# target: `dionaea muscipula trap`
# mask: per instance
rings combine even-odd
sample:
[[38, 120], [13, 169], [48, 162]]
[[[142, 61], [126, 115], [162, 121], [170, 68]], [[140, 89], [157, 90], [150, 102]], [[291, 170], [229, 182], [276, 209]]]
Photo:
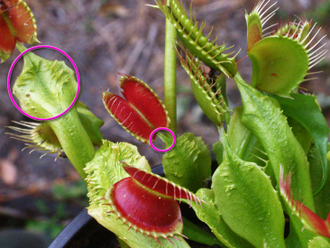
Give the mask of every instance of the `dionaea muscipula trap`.
[[35, 19], [33, 14], [31, 10], [27, 4], [22, 0], [0, 0], [0, 32], [1, 36], [0, 43], [0, 62], [2, 62], [9, 58], [14, 49], [15, 49], [16, 41], [24, 42], [25, 43], [34, 44], [38, 42], [37, 35], [37, 28]]
[[129, 229], [133, 228], [138, 232], [156, 239], [161, 244], [159, 240], [160, 237], [164, 238], [171, 242], [170, 238], [179, 239], [174, 235], [179, 235], [185, 237], [181, 232], [183, 225], [179, 204], [176, 200], [186, 199], [192, 205], [194, 201], [198, 207], [198, 205], [202, 206], [202, 201], [190, 191], [175, 184], [159, 176], [136, 168], [123, 163], [123, 167], [130, 176], [119, 181], [110, 188], [103, 199], [107, 201], [106, 205], [110, 205], [111, 209], [108, 213], [117, 215], [122, 222], [127, 225]]
[[156, 94], [147, 84], [135, 77], [120, 73], [120, 80], [119, 84], [122, 90], [123, 97], [119, 96], [108, 91], [103, 92], [103, 102], [105, 107], [110, 114], [123, 128], [140, 141], [147, 143], [149, 142], [149, 137], [153, 130], [159, 127], [168, 127], [170, 124], [170, 120], [164, 104]]
[[276, 3], [269, 0], [260, 0], [250, 14], [246, 14], [247, 28], [247, 53], [252, 62], [253, 70], [251, 85], [256, 88], [269, 93], [286, 97], [289, 97], [290, 93], [296, 92], [300, 84], [305, 81], [313, 79], [307, 76], [315, 74], [307, 72], [325, 58], [328, 49], [323, 49], [325, 45], [319, 45], [325, 36], [319, 39], [317, 37], [320, 29], [314, 34], [312, 34], [316, 24], [312, 25], [312, 22], [305, 19], [297, 17], [298, 20], [277, 23], [264, 28], [264, 26], [275, 14], [278, 8], [275, 7]]

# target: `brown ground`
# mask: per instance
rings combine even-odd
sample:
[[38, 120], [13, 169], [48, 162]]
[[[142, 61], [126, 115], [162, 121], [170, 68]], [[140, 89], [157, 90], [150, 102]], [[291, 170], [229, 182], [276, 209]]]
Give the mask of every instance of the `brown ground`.
[[[35, 14], [38, 26], [38, 38], [44, 44], [55, 46], [67, 52], [78, 65], [82, 80], [81, 99], [99, 117], [103, 119], [105, 123], [101, 130], [104, 138], [114, 141], [126, 141], [137, 145], [141, 154], [145, 155], [153, 166], [161, 162], [161, 154], [155, 152], [148, 146], [137, 141], [122, 129], [110, 116], [104, 108], [101, 98], [101, 88], [118, 91], [118, 72], [133, 75], [148, 83], [162, 99], [163, 93], [164, 17], [161, 12], [145, 6], [146, 3], [152, 4], [153, 0], [131, 1], [108, 0], [88, 1], [74, 0], [58, 1], [26, 0]], [[24, 145], [20, 142], [7, 138], [5, 125], [11, 125], [11, 120], [24, 120], [23, 116], [16, 110], [10, 101], [6, 89], [6, 77], [11, 63], [18, 52], [0, 67], [0, 101], [2, 112], [0, 119], [0, 216], [14, 216], [18, 219], [35, 218], [43, 218], [35, 207], [34, 202], [41, 199], [52, 205], [55, 201], [50, 190], [53, 183], [64, 184], [76, 181], [78, 177], [69, 162], [61, 158], [54, 162], [54, 157], [47, 156], [39, 160], [41, 153], [35, 152], [30, 155], [28, 150], [21, 152]], [[242, 48], [238, 60], [246, 56], [246, 27], [243, 10], [251, 11], [255, 1], [243, 0], [216, 0], [195, 0], [193, 6], [198, 21], [207, 20], [206, 32], [214, 25], [214, 38], [217, 34], [220, 41], [235, 45], [236, 50]], [[190, 82], [182, 68], [178, 67], [178, 134], [185, 132], [192, 132], [202, 137], [207, 144], [213, 144], [217, 139], [216, 127], [203, 115], [190, 90]], [[330, 9], [329, 1], [313, 0], [297, 0], [289, 1], [279, 0], [280, 12], [270, 23], [280, 17], [285, 19], [296, 14], [314, 18], [324, 27], [319, 35], [330, 33], [329, 19]], [[317, 80], [302, 84], [304, 88], [319, 95], [323, 109], [330, 124], [330, 54], [328, 54], [321, 67], [313, 69], [326, 71]], [[234, 83], [229, 80], [228, 91], [232, 108], [239, 105], [239, 96]], [[242, 75], [249, 81], [251, 74], [249, 58], [238, 65]], [[67, 216], [72, 217], [82, 206], [72, 207], [75, 203], [69, 204], [72, 210]], [[50, 206], [50, 210], [46, 216], [53, 214], [55, 210]], [[183, 0], [187, 8], [190, 1]]]

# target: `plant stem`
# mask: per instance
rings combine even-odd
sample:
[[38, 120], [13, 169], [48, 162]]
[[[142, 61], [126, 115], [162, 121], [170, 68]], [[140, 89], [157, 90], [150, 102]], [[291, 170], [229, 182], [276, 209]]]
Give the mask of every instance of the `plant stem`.
[[[36, 115], [43, 118], [51, 116], [55, 116], [68, 107], [71, 101], [72, 101], [76, 83], [73, 77], [67, 80], [65, 85], [60, 90], [49, 86], [59, 83], [60, 80], [56, 79], [56, 74], [44, 68], [50, 68], [57, 62], [47, 60], [35, 55], [34, 53], [29, 53], [24, 55], [24, 68], [19, 76], [24, 78], [23, 84], [17, 79], [14, 86], [18, 89], [17, 92], [27, 92], [15, 95], [20, 102], [25, 108], [25, 112], [31, 115]], [[46, 122], [55, 134], [65, 154], [82, 178], [85, 179], [86, 174], [83, 170], [87, 162], [93, 159], [95, 152], [94, 146], [79, 117], [76, 104], [65, 114], [58, 118], [51, 120], [47, 120]], [[27, 93], [34, 92], [35, 96], [28, 101], [28, 104], [22, 100]], [[26, 49], [23, 44], [17, 42], [16, 47], [23, 53]], [[37, 64], [47, 64], [48, 67], [44, 66], [40, 68]], [[65, 71], [66, 69], [62, 66], [60, 70]], [[27, 74], [34, 76], [25, 78]], [[49, 115], [42, 115], [47, 112]]]
[[91, 161], [93, 158], [95, 153], [95, 149], [90, 139], [81, 123], [75, 105], [69, 112], [59, 118], [48, 122], [52, 129], [56, 135], [66, 155], [81, 177], [82, 179], [86, 179], [86, 174], [83, 170], [87, 162]]
[[17, 41], [16, 43], [16, 47], [21, 53], [25, 51], [26, 50], [28, 49], [22, 44], [22, 43]]
[[[171, 123], [170, 128], [176, 135], [176, 122], [177, 124], [176, 115], [176, 58], [176, 52], [174, 47], [176, 42], [177, 34], [175, 27], [172, 25], [168, 19], [166, 19], [165, 48], [164, 71], [164, 95], [165, 105], [170, 117]], [[169, 4], [169, 0], [167, 0], [167, 4]]]

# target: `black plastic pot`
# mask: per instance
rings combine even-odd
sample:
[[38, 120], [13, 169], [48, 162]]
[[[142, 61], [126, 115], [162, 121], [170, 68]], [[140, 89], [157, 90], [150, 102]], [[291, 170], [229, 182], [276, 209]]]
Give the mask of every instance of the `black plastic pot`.
[[[118, 242], [116, 236], [111, 232], [105, 228], [89, 215], [88, 214], [86, 209], [85, 209], [68, 224], [54, 240], [49, 247], [50, 248], [75, 247], [83, 248], [88, 247], [102, 248], [103, 247], [118, 247]], [[205, 224], [199, 221], [195, 214], [193, 210], [185, 205], [186, 204], [181, 204], [182, 210], [184, 217], [197, 224], [206, 228]], [[162, 165], [157, 166], [152, 168], [153, 173], [164, 176]], [[191, 246], [200, 248], [207, 247], [192, 241], [188, 241]], [[217, 166], [214, 156], [212, 158], [212, 171], [214, 171]], [[214, 247], [219, 247], [217, 246], [211, 246]]]

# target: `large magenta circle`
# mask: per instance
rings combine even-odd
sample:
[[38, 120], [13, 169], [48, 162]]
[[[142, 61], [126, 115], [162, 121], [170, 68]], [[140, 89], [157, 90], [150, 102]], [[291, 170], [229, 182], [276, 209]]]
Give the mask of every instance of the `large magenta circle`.
[[[80, 87], [80, 77], [78, 69], [75, 63], [69, 55], [60, 49], [52, 46], [45, 45], [42, 45], [38, 46], [32, 47], [23, 52], [15, 59], [10, 68], [7, 79], [7, 83], [8, 93], [10, 97], [10, 98], [17, 110], [23, 114], [24, 115], [32, 119], [40, 121], [46, 121], [55, 119], [62, 116], [63, 115], [69, 111], [73, 106], [77, 100], [79, 95]], [[70, 105], [65, 111], [60, 114], [50, 118], [38, 118], [30, 115], [25, 112], [19, 107], [17, 103], [16, 103], [11, 91], [10, 80], [11, 82], [11, 76], [14, 68], [19, 59], [27, 53], [33, 50], [39, 49], [43, 49], [41, 48], [45, 48], [54, 50], [64, 55], [70, 62], [74, 68], [77, 76], [77, 85], [78, 83], [77, 91], [75, 97]]]
[[[174, 132], [168, 128], [164, 127], [159, 127], [152, 131], [152, 133], [150, 135], [149, 139], [151, 147], [155, 150], [159, 152], [166, 152], [170, 150], [174, 147], [176, 140], [176, 138]], [[163, 149], [159, 149], [153, 145], [152, 140], [153, 137], [156, 132], [161, 131], [163, 130], [169, 132], [172, 136], [173, 137], [173, 141], [170, 147], [166, 149], [162, 150]]]

